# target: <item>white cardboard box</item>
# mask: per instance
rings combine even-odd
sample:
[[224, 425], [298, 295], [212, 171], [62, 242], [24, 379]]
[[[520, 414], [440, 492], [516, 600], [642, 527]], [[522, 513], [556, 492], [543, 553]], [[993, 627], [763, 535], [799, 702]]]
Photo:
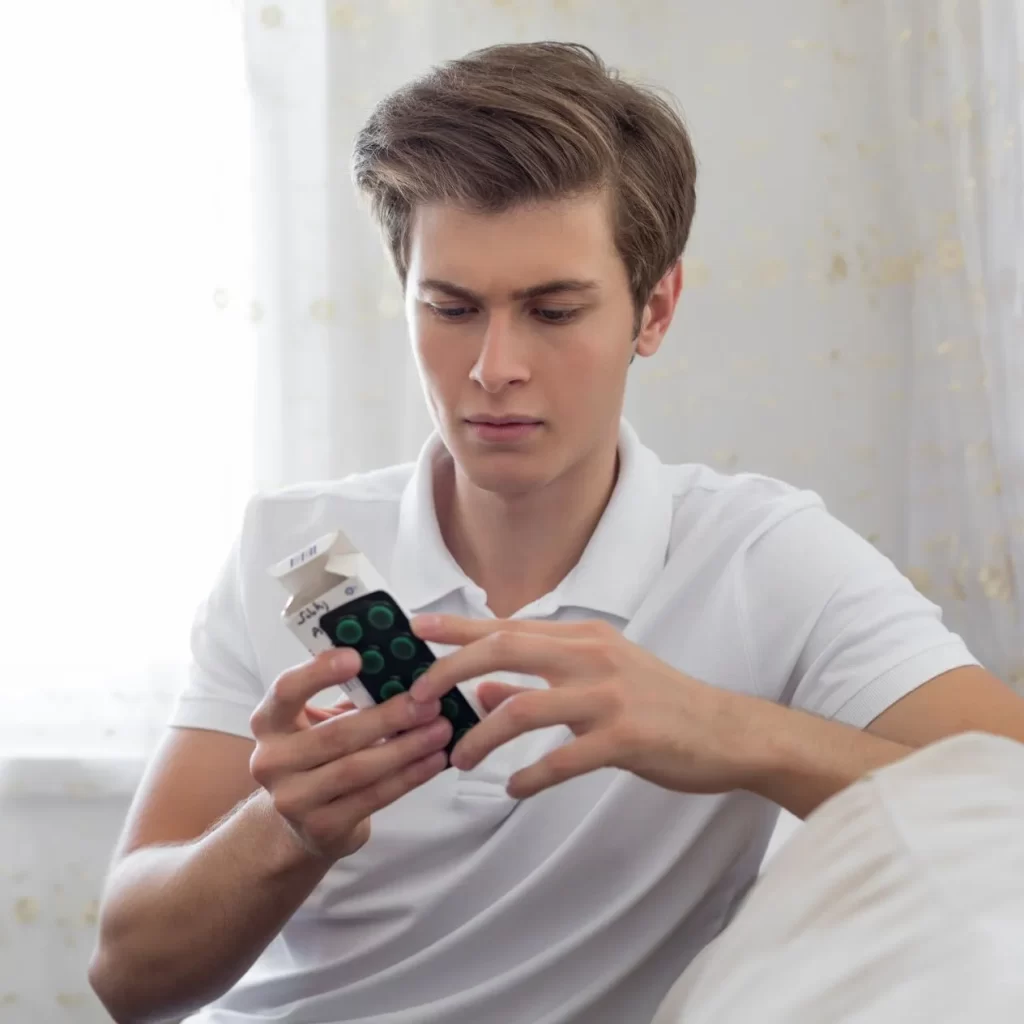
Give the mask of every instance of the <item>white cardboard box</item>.
[[[334, 646], [330, 639], [318, 624], [323, 615], [370, 591], [387, 590], [385, 581], [368, 560], [339, 529], [323, 536], [270, 568], [269, 572], [290, 594], [282, 614], [286, 625], [313, 656]], [[311, 703], [315, 706], [325, 707], [346, 699], [361, 708], [373, 706], [374, 700], [358, 679], [354, 678], [340, 686], [331, 687], [317, 695]]]

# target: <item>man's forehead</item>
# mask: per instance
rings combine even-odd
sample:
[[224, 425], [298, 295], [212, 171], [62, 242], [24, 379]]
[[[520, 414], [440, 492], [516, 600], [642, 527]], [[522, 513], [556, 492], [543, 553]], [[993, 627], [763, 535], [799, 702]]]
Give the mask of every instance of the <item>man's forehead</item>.
[[536, 204], [495, 213], [485, 213], [452, 206], [427, 206], [418, 211], [410, 225], [409, 252], [409, 283], [420, 289], [443, 282], [467, 289], [511, 294], [546, 288], [557, 282], [564, 282], [567, 290], [593, 290], [613, 273], [618, 259], [611, 228], [600, 207], [570, 209], [559, 204]]

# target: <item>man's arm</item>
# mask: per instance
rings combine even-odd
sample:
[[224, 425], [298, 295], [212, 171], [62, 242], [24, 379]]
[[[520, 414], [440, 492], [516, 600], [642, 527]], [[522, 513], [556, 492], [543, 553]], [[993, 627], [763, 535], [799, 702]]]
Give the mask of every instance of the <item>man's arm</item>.
[[955, 733], [978, 731], [1004, 736], [1024, 742], [1024, 699], [989, 671], [977, 666], [965, 666], [943, 673], [909, 693], [875, 718], [867, 727], [867, 731], [877, 736], [915, 747], [923, 746]]
[[259, 790], [204, 838], [189, 843], [141, 848], [124, 859], [111, 874], [106, 891], [102, 937], [88, 971], [91, 984], [118, 1024], [178, 1019], [222, 995], [242, 976], [325, 874], [331, 864], [304, 851], [288, 831], [265, 791]]
[[829, 798], [870, 772], [898, 760], [912, 752], [911, 746], [866, 733], [853, 727], [769, 702], [751, 699], [747, 712], [750, 718], [750, 733], [761, 738], [759, 744], [736, 747], [736, 756], [742, 759], [736, 770], [746, 781], [742, 787], [770, 800], [799, 818], [805, 818]]
[[[88, 972], [92, 986], [118, 1024], [145, 1024], [179, 1018], [225, 993], [244, 973], [336, 861], [360, 848], [370, 837], [370, 816], [436, 775], [448, 762], [443, 750], [451, 736], [451, 724], [440, 716], [440, 702], [414, 703], [402, 695], [356, 714], [310, 715], [306, 707], [318, 692], [353, 678], [360, 668], [359, 655], [349, 650], [328, 652], [279, 676], [250, 720], [255, 741], [201, 730], [177, 730], [164, 742], [136, 799], [101, 902], [99, 940]], [[224, 817], [236, 800], [245, 800]]]
[[103, 892], [98, 943], [89, 968], [90, 983], [114, 1019], [122, 1024], [182, 1017], [221, 995], [243, 974], [325, 873], [330, 863], [308, 855], [248, 771], [253, 742], [204, 730], [169, 730], [137, 798]]
[[802, 819], [827, 799], [871, 771], [908, 755], [911, 751], [954, 734], [971, 731], [991, 733], [1024, 742], [1024, 700], [992, 674], [976, 666], [953, 669], [913, 690], [875, 718], [865, 731], [765, 701], [750, 700], [745, 709], [751, 720], [745, 735], [761, 737], [759, 744], [737, 746], [737, 754], [745, 759], [740, 771], [750, 779], [745, 787], [769, 799]]

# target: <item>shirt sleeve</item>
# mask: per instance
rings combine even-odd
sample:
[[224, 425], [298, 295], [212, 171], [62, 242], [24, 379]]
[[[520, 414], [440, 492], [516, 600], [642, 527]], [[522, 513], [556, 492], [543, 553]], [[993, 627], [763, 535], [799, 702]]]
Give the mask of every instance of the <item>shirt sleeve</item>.
[[744, 606], [751, 662], [762, 696], [860, 728], [918, 686], [951, 669], [979, 664], [960, 637], [944, 626], [940, 608], [922, 595], [885, 555], [826, 511], [818, 498], [808, 502], [806, 492], [793, 512], [784, 515], [751, 544], [744, 561], [740, 598]]
[[243, 570], [252, 502], [250, 502], [240, 531], [218, 573], [212, 588], [194, 616], [191, 632], [191, 655], [187, 680], [179, 695], [169, 723], [173, 727], [197, 728], [224, 732], [252, 739], [249, 718], [263, 697], [266, 688], [261, 679], [247, 621], [243, 590]]

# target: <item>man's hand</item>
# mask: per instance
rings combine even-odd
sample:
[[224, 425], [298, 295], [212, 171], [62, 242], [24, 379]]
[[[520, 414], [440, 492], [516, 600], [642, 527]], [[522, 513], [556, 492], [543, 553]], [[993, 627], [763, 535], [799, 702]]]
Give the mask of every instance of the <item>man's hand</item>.
[[400, 695], [371, 708], [348, 714], [347, 704], [320, 711], [307, 704], [317, 692], [356, 676], [361, 664], [357, 651], [339, 648], [280, 675], [250, 719], [256, 746], [249, 765], [254, 779], [270, 794], [274, 807], [311, 855], [334, 861], [359, 849], [370, 836], [370, 816], [443, 770], [447, 762], [444, 750], [451, 736], [451, 724], [440, 716], [440, 701], [413, 702], [408, 695]]
[[543, 677], [551, 686], [547, 691], [484, 681], [476, 692], [489, 716], [466, 735], [453, 750], [452, 763], [464, 770], [474, 766], [495, 748], [526, 731], [559, 724], [568, 725], [577, 738], [512, 776], [507, 790], [513, 797], [526, 797], [565, 780], [605, 766], [621, 768], [674, 791], [709, 794], [746, 788], [801, 817], [870, 771], [907, 755], [910, 747], [759, 698], [710, 687], [665, 664], [603, 622], [557, 623], [511, 620], [477, 620], [448, 616], [421, 616], [412, 620], [413, 631], [425, 640], [463, 647], [438, 661], [411, 687], [414, 699], [434, 702], [458, 683], [503, 669]]
[[757, 706], [765, 702], [708, 686], [672, 668], [603, 622], [555, 623], [519, 620], [477, 620], [451, 616], [420, 616], [412, 620], [413, 631], [423, 639], [462, 647], [437, 661], [411, 688], [415, 700], [436, 701], [461, 682], [503, 669], [546, 678], [551, 689], [526, 688], [484, 681], [476, 693], [489, 715], [456, 745], [451, 762], [460, 769], [469, 770], [496, 748], [526, 731], [561, 724], [569, 726], [577, 738], [512, 776], [507, 790], [513, 797], [527, 797], [567, 779], [608, 765], [624, 769], [666, 788], [693, 793], [717, 793], [748, 786], [753, 753], [757, 750]]

